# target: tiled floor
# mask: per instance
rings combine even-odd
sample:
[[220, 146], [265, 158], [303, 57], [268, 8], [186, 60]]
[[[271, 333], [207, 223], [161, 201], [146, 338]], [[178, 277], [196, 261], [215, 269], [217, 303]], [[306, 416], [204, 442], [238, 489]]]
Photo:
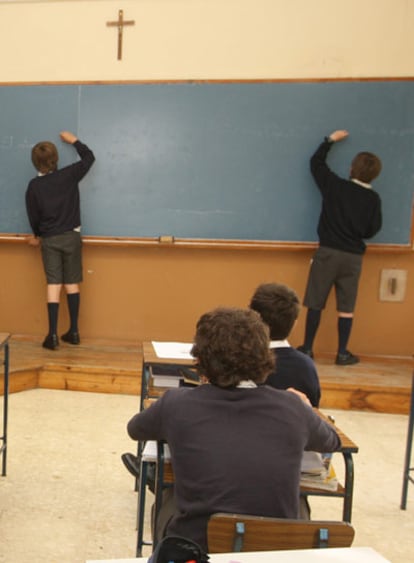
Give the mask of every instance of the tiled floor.
[[[37, 389], [11, 394], [9, 401], [9, 427], [8, 476], [0, 478], [0, 563], [83, 563], [88, 559], [126, 558], [134, 556], [135, 540], [136, 494], [133, 489], [133, 481], [120, 461], [121, 452], [136, 449], [124, 431], [126, 422], [138, 408], [138, 398], [134, 396]], [[407, 510], [400, 511], [402, 475], [408, 416], [333, 410], [338, 424], [361, 448], [355, 456], [355, 485], [353, 523], [356, 530], [355, 546], [371, 546], [394, 563], [406, 563], [414, 561], [414, 485], [410, 485]], [[341, 500], [311, 497], [312, 518], [341, 518]], [[335, 467], [340, 477], [342, 470], [342, 457], [336, 453]]]

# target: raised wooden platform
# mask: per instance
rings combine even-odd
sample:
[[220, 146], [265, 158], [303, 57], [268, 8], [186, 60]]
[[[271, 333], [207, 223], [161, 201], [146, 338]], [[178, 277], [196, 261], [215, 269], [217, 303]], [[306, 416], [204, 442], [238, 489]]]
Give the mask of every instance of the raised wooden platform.
[[[58, 351], [49, 351], [42, 348], [40, 339], [19, 335], [12, 335], [10, 342], [10, 393], [29, 389], [40, 388], [139, 395], [141, 387], [141, 375], [142, 353], [141, 342], [93, 340], [84, 339], [79, 347], [62, 343]], [[361, 363], [354, 366], [340, 367], [335, 365], [333, 355], [315, 358], [322, 388], [322, 397], [321, 408], [349, 409], [388, 413], [405, 414], [409, 411], [411, 381], [414, 365], [413, 357], [398, 358], [390, 357], [361, 357]]]
[[123, 341], [111, 342], [104, 340], [93, 340], [83, 339], [79, 346], [75, 346], [61, 342], [59, 349], [55, 351], [46, 350], [41, 345], [43, 339], [17, 335], [12, 335], [10, 342], [10, 393], [29, 389], [42, 388], [109, 393], [130, 394], [139, 394], [141, 387], [141, 373], [142, 355], [140, 342], [127, 342]]
[[408, 414], [410, 406], [412, 374], [414, 367], [413, 357], [399, 358], [395, 357], [367, 356], [360, 356], [360, 363], [352, 366], [343, 367], [334, 365], [334, 356], [317, 359], [316, 363], [322, 390], [321, 408], [332, 408], [400, 414]]

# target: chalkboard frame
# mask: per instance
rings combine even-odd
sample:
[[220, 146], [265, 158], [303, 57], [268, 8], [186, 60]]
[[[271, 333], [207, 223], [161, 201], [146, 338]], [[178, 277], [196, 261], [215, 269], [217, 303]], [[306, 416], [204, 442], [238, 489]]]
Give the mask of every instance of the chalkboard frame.
[[[260, 240], [222, 239], [184, 238], [171, 236], [167, 234], [157, 237], [151, 236], [147, 237], [111, 236], [93, 236], [87, 235], [83, 237], [84, 242], [89, 245], [132, 246], [157, 246], [183, 248], [216, 248], [273, 250], [278, 249], [295, 250], [306, 250], [317, 247], [317, 242], [296, 241]], [[369, 78], [346, 78], [336, 79], [324, 78], [308, 79], [224, 80], [170, 80], [148, 81], [144, 80], [132, 81], [93, 81], [37, 82], [1, 83], [0, 86], [74, 86], [107, 85], [148, 84], [237, 84], [248, 83], [252, 84], [281, 83], [360, 82], [383, 82], [414, 81], [414, 77], [403, 77], [387, 78], [371, 77]], [[410, 239], [407, 244], [393, 243], [368, 243], [369, 251], [379, 251], [402, 252], [414, 250], [414, 214], [412, 208], [411, 215]], [[0, 242], [24, 243], [29, 235], [25, 233], [0, 233]]]

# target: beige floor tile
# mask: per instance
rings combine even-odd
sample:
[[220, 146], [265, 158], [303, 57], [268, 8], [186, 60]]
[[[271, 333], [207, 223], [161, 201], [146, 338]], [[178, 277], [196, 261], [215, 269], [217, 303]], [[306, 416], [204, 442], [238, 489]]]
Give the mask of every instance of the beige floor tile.
[[[84, 563], [87, 559], [126, 558], [134, 556], [136, 536], [135, 525], [137, 496], [133, 489], [133, 480], [123, 466], [119, 456], [125, 451], [134, 451], [135, 445], [126, 435], [125, 424], [138, 408], [138, 398], [134, 396], [99, 394], [38, 389], [10, 395], [9, 421], [8, 476], [0, 479], [0, 563]], [[344, 411], [330, 411], [336, 418], [339, 427], [359, 445], [360, 451], [355, 457], [355, 485], [353, 523], [356, 530], [355, 546], [372, 546], [394, 563], [406, 563], [414, 561], [414, 486], [410, 484], [407, 511], [400, 511], [402, 475], [408, 416]], [[340, 500], [311, 497], [312, 518], [340, 519], [342, 510]], [[335, 453], [334, 462], [339, 477], [343, 472], [341, 455]], [[145, 548], [144, 555], [149, 554], [150, 548]]]

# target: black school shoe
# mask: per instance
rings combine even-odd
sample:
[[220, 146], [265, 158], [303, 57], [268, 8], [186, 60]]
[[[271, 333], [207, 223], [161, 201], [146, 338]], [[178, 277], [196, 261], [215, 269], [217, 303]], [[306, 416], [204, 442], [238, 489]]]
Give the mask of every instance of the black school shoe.
[[61, 338], [63, 341], [69, 343], [73, 345], [79, 345], [80, 343], [80, 337], [78, 332], [74, 332], [68, 331], [68, 332], [62, 335]]
[[125, 453], [121, 455], [121, 458], [126, 468], [134, 477], [139, 478], [140, 474], [140, 466], [139, 462], [138, 457], [131, 453]]
[[56, 334], [47, 335], [42, 344], [43, 347], [47, 349], [54, 350], [58, 349], [59, 343], [58, 338]]
[[342, 366], [353, 365], [359, 363], [360, 360], [359, 357], [351, 353], [350, 351], [346, 350], [344, 354], [340, 354], [340, 353], [337, 354], [335, 363]]

